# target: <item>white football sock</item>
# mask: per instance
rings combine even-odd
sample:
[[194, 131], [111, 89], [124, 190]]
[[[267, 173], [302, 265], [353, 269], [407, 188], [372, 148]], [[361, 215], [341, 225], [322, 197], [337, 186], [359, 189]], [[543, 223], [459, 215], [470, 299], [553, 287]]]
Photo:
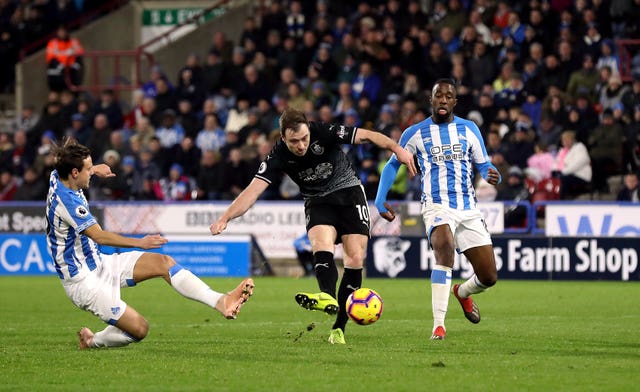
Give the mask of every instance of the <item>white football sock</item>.
[[215, 309], [217, 303], [224, 295], [213, 290], [205, 283], [196, 276], [190, 271], [177, 264], [169, 270], [170, 276], [171, 284], [176, 291], [185, 297], [205, 304]]
[[93, 343], [94, 347], [118, 347], [125, 346], [138, 340], [134, 338], [115, 326], [109, 325], [103, 330], [96, 333], [93, 338]]
[[435, 265], [432, 271], [431, 276], [432, 302], [432, 308], [434, 323], [434, 331], [437, 326], [445, 326], [445, 318], [447, 311], [450, 293], [451, 284], [452, 268], [440, 265]]
[[487, 287], [481, 284], [478, 279], [475, 273], [473, 276], [463, 283], [458, 287], [458, 296], [465, 298], [473, 294], [478, 293], [485, 291]]

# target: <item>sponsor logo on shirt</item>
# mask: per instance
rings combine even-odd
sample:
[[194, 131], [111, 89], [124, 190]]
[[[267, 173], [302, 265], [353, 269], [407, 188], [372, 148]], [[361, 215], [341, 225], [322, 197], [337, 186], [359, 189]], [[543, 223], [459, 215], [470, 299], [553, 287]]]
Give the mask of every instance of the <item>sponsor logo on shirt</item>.
[[83, 206], [78, 206], [75, 210], [76, 217], [83, 218], [87, 217], [88, 213], [89, 213], [87, 209]]
[[321, 163], [314, 168], [310, 168], [300, 172], [298, 174], [299, 179], [305, 182], [309, 182], [313, 181], [322, 180], [330, 177], [333, 171], [333, 165], [330, 163]]
[[324, 151], [324, 147], [319, 145], [317, 140], [311, 144], [310, 148], [313, 154], [317, 155], [321, 155]]
[[455, 144], [447, 144], [439, 146], [435, 145], [431, 147], [430, 152], [433, 155], [432, 162], [435, 163], [447, 161], [462, 160], [464, 159], [463, 149], [461, 143], [457, 143]]

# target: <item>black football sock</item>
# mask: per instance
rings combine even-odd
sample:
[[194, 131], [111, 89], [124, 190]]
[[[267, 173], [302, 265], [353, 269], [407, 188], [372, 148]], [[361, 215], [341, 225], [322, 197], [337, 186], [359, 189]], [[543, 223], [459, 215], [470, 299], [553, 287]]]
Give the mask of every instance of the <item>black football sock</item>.
[[319, 251], [314, 254], [314, 267], [320, 291], [330, 294], [334, 298], [336, 298], [336, 286], [338, 278], [338, 272], [335, 263], [333, 253], [326, 251]]
[[348, 318], [346, 311], [346, 302], [349, 295], [361, 286], [362, 282], [362, 268], [355, 269], [345, 268], [338, 292], [339, 311], [337, 315], [336, 320], [333, 326], [333, 329], [339, 328], [344, 331]]

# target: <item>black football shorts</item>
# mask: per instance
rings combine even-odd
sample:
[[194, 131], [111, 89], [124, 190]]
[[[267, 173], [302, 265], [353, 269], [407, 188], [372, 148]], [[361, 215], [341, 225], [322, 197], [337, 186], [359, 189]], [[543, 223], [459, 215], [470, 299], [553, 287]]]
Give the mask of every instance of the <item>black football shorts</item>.
[[308, 232], [313, 226], [320, 225], [326, 225], [333, 226], [337, 232], [337, 236], [336, 243], [340, 243], [342, 235], [351, 234], [362, 234], [370, 237], [370, 218], [368, 205], [363, 188], [360, 186], [355, 186], [336, 191], [325, 196], [310, 198], [305, 201], [305, 208], [306, 228]]

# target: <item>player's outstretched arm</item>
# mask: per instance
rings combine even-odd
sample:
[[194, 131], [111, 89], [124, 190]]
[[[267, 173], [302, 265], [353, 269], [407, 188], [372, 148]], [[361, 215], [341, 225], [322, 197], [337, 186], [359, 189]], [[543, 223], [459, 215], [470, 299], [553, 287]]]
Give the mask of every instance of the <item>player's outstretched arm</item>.
[[116, 174], [112, 172], [110, 167], [106, 164], [102, 164], [94, 165], [91, 169], [91, 173], [92, 175], [96, 175], [101, 178], [114, 177], [116, 176]]
[[146, 236], [141, 238], [126, 237], [113, 232], [103, 230], [100, 225], [96, 223], [85, 230], [83, 233], [89, 237], [97, 243], [101, 245], [130, 248], [153, 249], [159, 248], [168, 242], [168, 240], [160, 235], [155, 234]]
[[391, 221], [395, 219], [395, 212], [387, 202], [386, 199], [388, 192], [392, 185], [396, 177], [398, 169], [400, 164], [396, 158], [393, 157], [389, 159], [382, 171], [375, 200], [375, 204], [378, 211], [381, 216], [388, 221]]
[[266, 181], [260, 179], [254, 178], [250, 184], [243, 190], [216, 222], [210, 225], [210, 231], [212, 235], [217, 235], [223, 232], [226, 228], [229, 221], [244, 214], [257, 200], [260, 195], [266, 190], [269, 185]]
[[397, 157], [398, 161], [406, 165], [411, 177], [415, 176], [417, 172], [413, 156], [413, 154], [383, 134], [382, 133], [369, 130], [362, 128], [358, 128], [355, 140], [355, 144], [361, 144], [370, 142], [382, 148], [392, 151]]

